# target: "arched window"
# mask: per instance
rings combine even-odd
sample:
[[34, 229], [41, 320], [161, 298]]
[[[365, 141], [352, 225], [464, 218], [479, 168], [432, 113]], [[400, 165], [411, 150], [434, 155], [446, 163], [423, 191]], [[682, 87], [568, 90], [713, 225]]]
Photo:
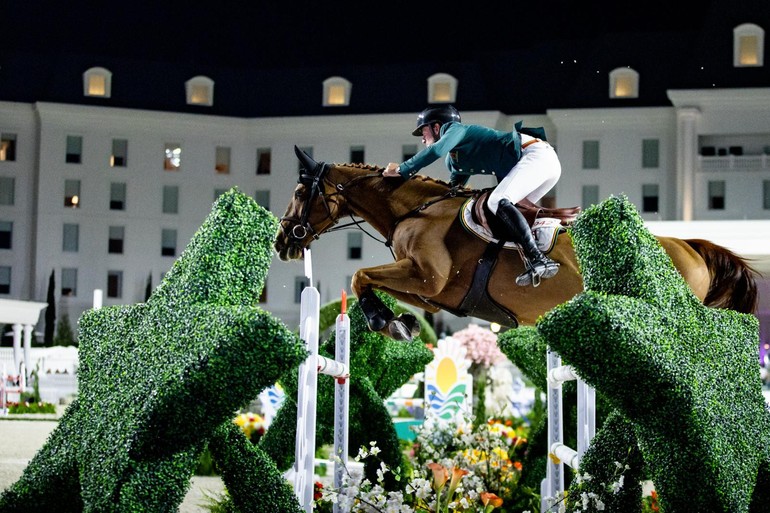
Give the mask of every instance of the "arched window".
[[764, 48], [764, 30], [757, 25], [748, 23], [737, 26], [733, 29], [734, 37], [734, 67], [746, 67], [763, 66]]
[[186, 94], [186, 101], [189, 105], [212, 106], [213, 102], [214, 81], [206, 76], [195, 76], [187, 81], [185, 84]]
[[322, 105], [325, 107], [330, 106], [330, 107], [349, 106], [352, 86], [351, 82], [344, 78], [337, 76], [332, 76], [323, 81]]
[[610, 98], [616, 99], [633, 98], [638, 98], [639, 94], [639, 73], [630, 68], [626, 67], [624, 68], [616, 68], [609, 73], [609, 92]]
[[456, 103], [457, 86], [458, 82], [456, 78], [448, 74], [442, 73], [438, 73], [428, 77], [428, 103]]
[[83, 86], [84, 96], [111, 98], [111, 81], [112, 73], [107, 69], [100, 67], [93, 67], [83, 72]]

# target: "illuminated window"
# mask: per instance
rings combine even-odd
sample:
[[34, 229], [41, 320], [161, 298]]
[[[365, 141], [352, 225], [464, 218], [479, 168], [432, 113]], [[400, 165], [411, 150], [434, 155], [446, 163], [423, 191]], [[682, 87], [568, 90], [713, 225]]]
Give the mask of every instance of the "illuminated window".
[[120, 298], [122, 295], [122, 290], [123, 272], [121, 271], [109, 270], [107, 277], [107, 298]]
[[0, 205], [5, 205], [10, 206], [14, 205], [15, 199], [15, 177], [0, 177]]
[[173, 171], [179, 170], [181, 166], [181, 153], [182, 151], [180, 143], [166, 143], [164, 151], [164, 170]]
[[16, 161], [16, 134], [3, 133], [0, 137], [0, 161]]
[[109, 226], [108, 253], [115, 254], [122, 254], [124, 249], [124, 232], [125, 230], [123, 226]]
[[110, 184], [110, 210], [125, 210], [126, 206], [126, 183], [120, 182], [114, 182]]
[[219, 174], [229, 174], [230, 170], [230, 147], [223, 147], [217, 146], [215, 152], [215, 172]]
[[177, 234], [177, 229], [162, 229], [161, 238], [161, 256], [176, 256]]
[[735, 27], [733, 31], [734, 35], [734, 67], [754, 67], [763, 66], [764, 50], [764, 30], [760, 27], [754, 24], [747, 23]]
[[163, 186], [162, 211], [163, 213], [172, 214], [178, 214], [179, 190], [178, 186], [165, 185], [167, 186]]
[[352, 85], [350, 81], [342, 77], [334, 76], [323, 81], [323, 91], [322, 106], [348, 106], [350, 103]]
[[111, 167], [127, 167], [127, 151], [128, 141], [125, 139], [112, 139], [112, 154], [110, 159], [110, 163]]
[[80, 206], [80, 180], [65, 180], [64, 203], [64, 207], [79, 208]]
[[428, 103], [454, 103], [456, 99], [457, 86], [458, 82], [456, 78], [448, 74], [442, 73], [438, 73], [428, 77]]
[[101, 97], [107, 98], [111, 97], [111, 81], [112, 73], [107, 69], [100, 67], [95, 67], [87, 70], [83, 73], [83, 78], [84, 96]]
[[582, 169], [599, 169], [599, 141], [595, 140], [585, 140], [583, 142], [583, 146]]
[[610, 98], [620, 99], [627, 98], [638, 98], [639, 94], [639, 73], [630, 68], [617, 68], [609, 73]]
[[708, 181], [708, 210], [725, 210], [725, 204], [726, 186], [725, 181]]
[[80, 164], [82, 160], [82, 143], [83, 141], [82, 136], [72, 136], [68, 135], [66, 139], [66, 147], [65, 162], [68, 163]]
[[11, 288], [11, 266], [0, 266], [0, 294], [10, 294]]
[[62, 240], [63, 238], [62, 249], [63, 252], [78, 252], [79, 248], [79, 225], [75, 224], [65, 223], [63, 226]]
[[642, 184], [642, 213], [651, 213], [658, 212], [659, 206], [659, 188], [658, 184]]
[[197, 76], [192, 78], [185, 83], [187, 104], [205, 106], [213, 106], [213, 101], [214, 81], [208, 77], [202, 76]]
[[77, 296], [77, 268], [62, 268], [61, 273], [61, 296]]
[[13, 222], [9, 221], [0, 221], [0, 249], [12, 249]]
[[257, 151], [257, 160], [256, 175], [269, 175], [271, 168], [271, 152], [270, 148], [258, 148]]

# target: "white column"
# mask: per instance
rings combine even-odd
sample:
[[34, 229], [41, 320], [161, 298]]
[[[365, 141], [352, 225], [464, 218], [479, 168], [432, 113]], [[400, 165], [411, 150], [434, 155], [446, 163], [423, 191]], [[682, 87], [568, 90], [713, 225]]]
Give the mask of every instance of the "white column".
[[14, 323], [12, 328], [13, 332], [13, 346], [14, 368], [13, 374], [18, 376], [20, 367], [21, 359], [21, 341], [22, 325], [18, 323]]
[[700, 118], [700, 110], [691, 106], [677, 109], [677, 173], [676, 212], [679, 220], [688, 221], [693, 220], [694, 214], [695, 192], [695, 173], [698, 150], [698, 139], [697, 123]]
[[34, 366], [31, 360], [31, 343], [32, 333], [34, 326], [30, 324], [26, 324], [23, 326], [24, 334], [24, 361], [26, 372], [25, 378], [29, 379], [29, 373], [34, 370]]

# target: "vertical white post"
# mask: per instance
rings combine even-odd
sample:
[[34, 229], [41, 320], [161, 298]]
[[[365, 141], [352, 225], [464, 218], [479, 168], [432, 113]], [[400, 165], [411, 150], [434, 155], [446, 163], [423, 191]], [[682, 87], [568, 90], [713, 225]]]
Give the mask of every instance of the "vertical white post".
[[[548, 419], [547, 423], [548, 431], [548, 446], [550, 455], [550, 449], [556, 443], [561, 443], [563, 439], [562, 412], [562, 391], [560, 383], [554, 385], [549, 379], [547, 397]], [[553, 459], [549, 457], [547, 461], [546, 478], [541, 485], [542, 508], [544, 512], [564, 497], [564, 485], [563, 462], [555, 463]], [[558, 353], [549, 349], [547, 351], [547, 373], [561, 366], [561, 359]]]
[[93, 309], [98, 309], [102, 307], [103, 301], [103, 291], [100, 289], [95, 289], [93, 293]]
[[[335, 385], [334, 430], [334, 451], [335, 457], [333, 486], [337, 491], [342, 488], [345, 469], [348, 459], [348, 425], [349, 403], [349, 379], [337, 378]], [[341, 311], [336, 321], [335, 354], [335, 359], [349, 369], [350, 351], [350, 320], [346, 313], [347, 303], [346, 293], [343, 289], [341, 297]], [[343, 513], [338, 503], [335, 502], [333, 508], [334, 513]]]
[[19, 323], [15, 323], [12, 328], [13, 334], [13, 346], [14, 368], [14, 374], [18, 376], [20, 369], [20, 365], [22, 361], [21, 353], [22, 339], [22, 325]]
[[[24, 363], [27, 371], [30, 372], [35, 369], [31, 361], [31, 339], [34, 326], [30, 324], [23, 325], [24, 339], [24, 344], [23, 348], [24, 356]], [[24, 374], [25, 379], [29, 377], [25, 374], [20, 372], [20, 375]]]

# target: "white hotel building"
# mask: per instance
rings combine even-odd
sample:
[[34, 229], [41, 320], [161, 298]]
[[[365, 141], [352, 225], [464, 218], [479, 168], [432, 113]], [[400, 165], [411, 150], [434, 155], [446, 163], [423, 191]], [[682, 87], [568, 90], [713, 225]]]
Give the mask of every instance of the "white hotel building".
[[[510, 98], [481, 91], [475, 82], [484, 63], [429, 63], [396, 71], [412, 78], [385, 97], [375, 73], [392, 77], [394, 69], [339, 70], [329, 69], [296, 70], [293, 75], [244, 74], [231, 69], [199, 71], [183, 66], [165, 74], [162, 95], [148, 97], [141, 80], [152, 82], [153, 64], [79, 56], [57, 61], [46, 78], [32, 73], [23, 55], [2, 65], [0, 88], [0, 298], [45, 302], [50, 273], [55, 274], [57, 299], [73, 321], [92, 304], [94, 289], [104, 290], [104, 305], [143, 302], [147, 283], [157, 286], [210, 210], [216, 196], [235, 186], [280, 217], [296, 183], [298, 164], [292, 148], [297, 145], [326, 162], [361, 161], [381, 166], [417, 152], [420, 140], [411, 136], [416, 114], [428, 104], [453, 103], [466, 121], [509, 130], [520, 118], [529, 126], [544, 126], [563, 163], [562, 179], [546, 200], [562, 206], [589, 205], [615, 194], [627, 194], [655, 234], [711, 239], [755, 260], [756, 267], [770, 277], [770, 73], [765, 61], [767, 18], [748, 19], [725, 27], [706, 44], [678, 56], [664, 56], [648, 45], [655, 62], [640, 48], [608, 38], [585, 46], [612, 48], [612, 52], [587, 52], [584, 62], [555, 64], [552, 72], [526, 68], [536, 59], [559, 55], [558, 48], [511, 54], [511, 72], [501, 65], [493, 77], [498, 86], [516, 74], [550, 77], [555, 85], [535, 98], [516, 103], [522, 87], [511, 80]], [[338, 298], [357, 268], [388, 262], [392, 257], [384, 245], [357, 230], [326, 235], [313, 245], [314, 276], [324, 302]], [[276, 258], [269, 272], [263, 307], [291, 326], [297, 324], [304, 269], [300, 263], [282, 263]], [[770, 278], [760, 280], [762, 343], [770, 342]], [[446, 179], [443, 163], [435, 163], [423, 173]], [[443, 314], [444, 321], [457, 330], [469, 321]], [[698, 68], [705, 54], [716, 71]], [[474, 177], [475, 188], [494, 185]], [[692, 68], [672, 75], [685, 61]], [[703, 41], [690, 33], [673, 37]]]

